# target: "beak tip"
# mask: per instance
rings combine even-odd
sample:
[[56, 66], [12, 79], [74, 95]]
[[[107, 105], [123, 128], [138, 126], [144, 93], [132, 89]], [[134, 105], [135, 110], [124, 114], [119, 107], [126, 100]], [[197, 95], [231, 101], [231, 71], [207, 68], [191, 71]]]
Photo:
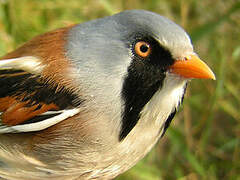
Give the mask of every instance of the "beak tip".
[[214, 74], [214, 78], [213, 76], [212, 80], [216, 80], [216, 76]]
[[209, 68], [209, 74], [210, 72], [209, 79], [216, 80], [216, 77], [212, 70]]

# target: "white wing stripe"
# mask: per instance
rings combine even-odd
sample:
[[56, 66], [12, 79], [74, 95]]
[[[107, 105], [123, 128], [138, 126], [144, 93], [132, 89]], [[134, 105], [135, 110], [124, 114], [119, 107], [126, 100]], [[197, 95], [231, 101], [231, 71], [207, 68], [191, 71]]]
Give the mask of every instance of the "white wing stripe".
[[58, 115], [39, 122], [27, 124], [12, 126], [0, 126], [0, 133], [13, 133], [26, 132], [39, 131], [45, 129], [58, 123], [62, 121], [79, 113], [79, 109], [69, 109], [71, 110], [66, 110], [62, 111], [62, 113]]
[[37, 74], [41, 73], [44, 67], [44, 65], [42, 65], [40, 60], [38, 58], [31, 56], [25, 56], [23, 57], [11, 59], [1, 60], [0, 63], [0, 69], [21, 69], [30, 73]]

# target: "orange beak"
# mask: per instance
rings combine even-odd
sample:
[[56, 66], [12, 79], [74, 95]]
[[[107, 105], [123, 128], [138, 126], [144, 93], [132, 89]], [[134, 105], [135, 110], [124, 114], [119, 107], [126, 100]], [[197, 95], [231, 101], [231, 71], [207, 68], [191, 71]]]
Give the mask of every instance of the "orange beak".
[[173, 73], [174, 73], [186, 78], [192, 78], [207, 79], [211, 79], [215, 80], [216, 78], [214, 74], [210, 68], [196, 55], [191, 55], [187, 57], [186, 56], [186, 60], [176, 60], [172, 66], [170, 66], [170, 72]]

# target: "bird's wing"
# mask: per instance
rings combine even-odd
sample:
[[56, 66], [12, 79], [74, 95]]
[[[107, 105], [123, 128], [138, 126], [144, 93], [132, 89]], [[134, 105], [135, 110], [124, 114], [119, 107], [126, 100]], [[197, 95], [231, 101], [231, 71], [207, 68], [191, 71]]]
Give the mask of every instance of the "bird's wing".
[[80, 103], [78, 96], [63, 86], [58, 86], [58, 84], [53, 82], [41, 75], [41, 73], [45, 67], [38, 58], [31, 56], [24, 56], [24, 57], [0, 60], [0, 133], [9, 133], [26, 132], [42, 130], [62, 121], [67, 118], [76, 115], [79, 111], [78, 106]]

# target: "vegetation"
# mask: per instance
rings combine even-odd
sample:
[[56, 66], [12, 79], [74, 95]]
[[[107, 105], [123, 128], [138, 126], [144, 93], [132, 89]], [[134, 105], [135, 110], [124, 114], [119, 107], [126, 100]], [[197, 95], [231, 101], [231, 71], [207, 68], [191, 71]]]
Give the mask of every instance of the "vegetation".
[[145, 9], [153, 11], [168, 17], [185, 28], [187, 32], [191, 35], [196, 51], [204, 61], [208, 63], [216, 73], [217, 81], [205, 80], [193, 80], [188, 88], [183, 107], [176, 116], [170, 128], [151, 153], [134, 167], [126, 173], [117, 178], [119, 180], [135, 179], [144, 180], [156, 180], [165, 179], [169, 180], [173, 179], [184, 180], [188, 179], [193, 180], [204, 179], [208, 180], [223, 179], [231, 180], [240, 179], [240, 75], [239, 71], [240, 67], [240, 1], [236, 0], [220, 1], [211, 0], [205, 1], [189, 0], [173, 1], [165, 0], [97, 0], [69, 0], [65, 1], [61, 0], [0, 0], [0, 55], [3, 55], [38, 34], [74, 23], [78, 23], [104, 16], [113, 14], [126, 9]]

